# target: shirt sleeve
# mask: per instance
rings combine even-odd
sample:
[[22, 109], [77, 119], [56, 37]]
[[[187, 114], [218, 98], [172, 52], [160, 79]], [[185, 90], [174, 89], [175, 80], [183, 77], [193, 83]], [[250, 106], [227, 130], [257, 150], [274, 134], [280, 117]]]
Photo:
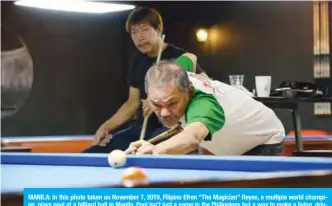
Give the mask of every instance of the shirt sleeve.
[[186, 112], [186, 120], [187, 124], [189, 124], [195, 122], [200, 122], [204, 124], [208, 129], [210, 133], [210, 135], [212, 135], [223, 127], [225, 123], [225, 116], [223, 108], [221, 106], [216, 99], [212, 95], [201, 92], [202, 93], [198, 95], [194, 95], [191, 101], [190, 102]]
[[174, 62], [183, 68], [188, 72], [193, 72], [193, 63], [191, 59], [189, 57], [185, 56], [181, 56], [177, 58], [177, 60], [176, 58]]
[[[181, 49], [172, 45], [170, 46], [171, 50], [171, 51], [173, 55], [181, 58], [181, 54], [182, 56], [185, 53], [189, 53], [187, 52], [191, 53], [190, 52], [183, 49]], [[200, 74], [205, 72], [201, 67], [199, 63], [199, 59], [198, 57], [196, 64], [196, 72], [194, 73]], [[193, 66], [191, 71], [193, 72]], [[185, 69], [187, 69], [186, 67]]]

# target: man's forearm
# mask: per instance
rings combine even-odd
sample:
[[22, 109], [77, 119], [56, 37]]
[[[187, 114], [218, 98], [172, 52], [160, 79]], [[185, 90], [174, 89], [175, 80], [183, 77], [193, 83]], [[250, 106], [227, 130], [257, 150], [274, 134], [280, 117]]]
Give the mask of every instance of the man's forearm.
[[132, 103], [128, 102], [125, 102], [113, 116], [105, 122], [102, 126], [103, 127], [110, 131], [116, 129], [131, 119], [135, 116], [138, 108], [139, 108], [139, 104]]
[[205, 125], [201, 123], [193, 123], [187, 127], [180, 133], [161, 143], [157, 145], [156, 146], [154, 151], [152, 152], [155, 154], [186, 154], [195, 150], [199, 147], [200, 142], [207, 136], [209, 132]]

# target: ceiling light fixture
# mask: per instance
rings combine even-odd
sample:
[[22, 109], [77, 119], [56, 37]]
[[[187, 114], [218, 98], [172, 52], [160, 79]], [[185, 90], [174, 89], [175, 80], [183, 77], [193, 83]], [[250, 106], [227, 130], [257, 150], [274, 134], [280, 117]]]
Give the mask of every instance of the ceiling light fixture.
[[19, 0], [14, 3], [15, 5], [22, 6], [31, 7], [35, 8], [46, 9], [62, 11], [74, 12], [95, 13], [104, 13], [129, 10], [136, 8], [135, 7], [134, 5], [123, 4], [109, 3], [96, 2], [92, 2], [81, 0]]

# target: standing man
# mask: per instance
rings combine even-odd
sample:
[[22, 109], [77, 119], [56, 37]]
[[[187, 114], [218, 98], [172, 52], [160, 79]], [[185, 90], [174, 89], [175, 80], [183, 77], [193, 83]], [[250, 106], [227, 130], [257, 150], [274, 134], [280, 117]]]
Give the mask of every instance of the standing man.
[[[89, 153], [108, 153], [115, 149], [125, 150], [131, 142], [138, 140], [140, 136], [144, 115], [152, 114], [149, 118], [145, 139], [148, 139], [162, 132], [166, 129], [158, 120], [156, 116], [152, 111], [148, 103], [145, 101], [146, 97], [144, 86], [144, 80], [147, 70], [156, 62], [160, 46], [162, 47], [162, 51], [161, 60], [170, 60], [175, 59], [182, 55], [191, 55], [184, 50], [162, 41], [161, 37], [163, 32], [163, 24], [161, 16], [155, 9], [144, 7], [140, 7], [131, 12], [126, 23], [126, 30], [129, 34], [134, 44], [138, 51], [132, 56], [128, 78], [129, 90], [129, 95], [127, 100], [112, 117], [103, 123], [99, 128], [96, 133], [94, 141], [94, 145], [82, 152]], [[131, 121], [137, 117], [128, 128], [113, 134], [110, 133], [126, 123]], [[193, 66], [196, 73], [203, 73], [198, 64]]]
[[155, 145], [145, 141], [141, 140], [131, 143], [126, 152], [134, 154], [187, 154], [202, 147], [208, 150], [215, 155], [281, 155], [283, 148], [283, 140], [285, 136], [285, 131], [282, 123], [271, 109], [254, 99], [244, 91], [218, 81], [214, 81], [191, 72], [192, 70], [193, 61], [187, 56], [181, 56], [175, 61], [163, 61], [158, 64], [151, 67], [146, 76], [146, 91], [148, 95], [148, 100], [152, 106], [153, 110], [157, 115], [162, 123], [169, 127], [175, 126], [181, 121], [183, 130], [179, 133], [168, 139], [160, 143]]

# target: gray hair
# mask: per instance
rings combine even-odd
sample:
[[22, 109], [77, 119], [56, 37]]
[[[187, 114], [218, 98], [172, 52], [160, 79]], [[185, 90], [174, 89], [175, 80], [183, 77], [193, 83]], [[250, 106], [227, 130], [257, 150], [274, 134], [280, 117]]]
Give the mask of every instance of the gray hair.
[[183, 92], [187, 92], [190, 84], [190, 81], [187, 73], [182, 67], [171, 61], [166, 60], [162, 60], [157, 64], [153, 65], [148, 71], [145, 77], [145, 90], [148, 95], [148, 90], [151, 85], [159, 87], [163, 86], [167, 83], [173, 83], [179, 90]]

